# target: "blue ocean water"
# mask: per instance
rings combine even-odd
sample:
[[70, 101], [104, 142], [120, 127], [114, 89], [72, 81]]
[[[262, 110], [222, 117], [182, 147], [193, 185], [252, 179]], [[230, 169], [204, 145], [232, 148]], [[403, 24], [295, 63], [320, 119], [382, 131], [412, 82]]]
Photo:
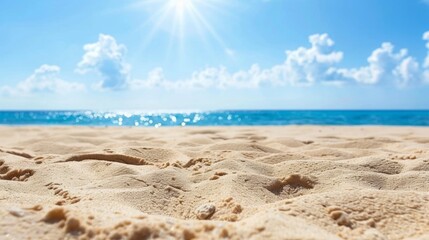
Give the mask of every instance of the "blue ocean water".
[[291, 125], [383, 125], [406, 126], [429, 126], [429, 110], [409, 111], [346, 111], [339, 110], [325, 111], [312, 111], [304, 110], [300, 111], [284, 110], [255, 110], [251, 111], [223, 111], [179, 112], [137, 112], [115, 111], [0, 111], [0, 125], [69, 125], [92, 126], [137, 126], [146, 127], [183, 126], [268, 126]]

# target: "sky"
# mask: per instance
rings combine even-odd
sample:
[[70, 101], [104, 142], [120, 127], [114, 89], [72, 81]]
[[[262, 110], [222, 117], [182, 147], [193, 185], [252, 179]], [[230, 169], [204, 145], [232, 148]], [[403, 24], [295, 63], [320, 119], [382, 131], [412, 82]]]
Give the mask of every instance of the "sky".
[[425, 0], [192, 0], [72, 0], [46, 0], [30, 1], [0, 0], [0, 109], [9, 110], [67, 110], [71, 109], [114, 110], [204, 110], [227, 109], [429, 109], [429, 1]]

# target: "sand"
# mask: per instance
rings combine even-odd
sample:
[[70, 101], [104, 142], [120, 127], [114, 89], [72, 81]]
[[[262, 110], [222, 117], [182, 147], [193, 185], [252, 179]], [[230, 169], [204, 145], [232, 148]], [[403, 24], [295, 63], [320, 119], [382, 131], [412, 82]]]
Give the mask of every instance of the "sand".
[[287, 127], [177, 128], [146, 129], [142, 128], [40, 127], [0, 127], [0, 239], [276, 239], [429, 239], [429, 128], [391, 127], [344, 127], [293, 126]]

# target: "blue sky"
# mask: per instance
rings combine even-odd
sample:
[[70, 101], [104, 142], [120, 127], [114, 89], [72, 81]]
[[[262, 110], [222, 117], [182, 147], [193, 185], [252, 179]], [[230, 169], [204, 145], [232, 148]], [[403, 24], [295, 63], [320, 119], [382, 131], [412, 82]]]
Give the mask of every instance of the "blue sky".
[[25, 1], [0, 0], [0, 109], [137, 109], [141, 110], [218, 109], [429, 109], [429, 2], [421, 0], [183, 0], [147, 0], [61, 1], [55, 0]]

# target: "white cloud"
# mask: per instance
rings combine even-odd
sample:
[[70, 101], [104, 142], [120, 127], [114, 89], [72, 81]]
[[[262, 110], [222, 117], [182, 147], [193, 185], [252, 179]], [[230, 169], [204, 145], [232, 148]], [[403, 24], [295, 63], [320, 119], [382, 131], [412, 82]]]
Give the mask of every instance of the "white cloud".
[[[166, 78], [162, 68], [157, 68], [151, 71], [145, 79], [130, 79], [129, 74], [130, 66], [123, 60], [126, 49], [124, 45], [118, 44], [113, 37], [101, 34], [97, 43], [87, 44], [84, 48], [86, 52], [82, 60], [78, 65], [79, 72], [96, 71], [104, 77], [100, 85], [103, 88], [114, 89], [129, 88], [133, 89], [158, 88], [176, 89], [181, 88], [256, 88], [264, 85], [281, 86], [310, 86], [318, 82], [325, 85], [340, 86], [352, 81], [362, 84], [376, 84], [384, 82], [403, 87], [412, 82], [423, 78], [429, 82], [429, 31], [422, 37], [427, 40], [428, 56], [423, 66], [427, 71], [421, 71], [419, 63], [413, 57], [409, 56], [407, 49], [402, 49], [395, 53], [394, 45], [388, 42], [382, 44], [380, 48], [375, 49], [369, 57], [367, 66], [356, 68], [339, 68], [338, 64], [343, 60], [343, 52], [333, 50], [335, 43], [327, 34], [316, 34], [309, 36], [310, 47], [300, 47], [294, 50], [286, 51], [286, 58], [283, 63], [267, 68], [262, 68], [257, 64], [252, 65], [248, 70], [240, 70], [232, 73], [225, 67], [209, 67], [192, 73], [189, 78], [173, 81]], [[230, 56], [234, 56], [235, 52], [230, 49], [225, 49], [225, 53]]]
[[249, 70], [245, 71], [239, 71], [234, 73], [230, 73], [226, 67], [208, 68], [201, 71], [194, 72], [191, 78], [187, 80], [182, 81], [177, 84], [178, 87], [195, 88], [207, 88], [211, 87], [222, 88], [234, 87], [239, 88], [254, 88], [259, 86], [263, 80], [264, 80], [260, 69], [258, 65], [253, 65]]
[[255, 64], [248, 70], [244, 70], [232, 73], [229, 72], [226, 67], [213, 67], [194, 72], [191, 77], [183, 80], [173, 81], [167, 80], [164, 76], [164, 69], [158, 68], [150, 72], [146, 80], [136, 80], [130, 81], [130, 87], [135, 90], [145, 88], [153, 88], [157, 87], [171, 89], [179, 89], [183, 88], [190, 89], [213, 88], [225, 89], [226, 88], [257, 88], [266, 82], [274, 85], [278, 75], [275, 68], [266, 70], [262, 70], [259, 66]]
[[382, 83], [395, 85], [399, 87], [404, 87], [414, 82], [429, 82], [429, 31], [423, 35], [428, 51], [425, 61], [421, 64], [414, 58], [408, 55], [407, 48], [396, 51], [394, 45], [389, 42], [382, 43], [380, 47], [374, 50], [368, 58], [368, 65], [355, 68], [343, 68], [337, 67], [343, 59], [343, 52], [333, 50], [335, 44], [328, 34], [314, 34], [309, 37], [310, 47], [300, 47], [294, 50], [286, 51], [286, 58], [283, 63], [264, 69], [257, 64], [252, 65], [248, 70], [241, 70], [230, 73], [226, 67], [211, 67], [194, 72], [189, 78], [175, 81], [167, 80], [162, 68], [156, 69], [149, 73], [147, 79], [130, 81], [132, 89], [151, 88], [157, 87], [163, 88], [256, 88], [264, 85], [281, 86], [308, 86], [318, 83], [334, 86], [339, 86], [352, 82], [371, 85]]
[[425, 32], [423, 36], [423, 40], [427, 41], [426, 45], [427, 51], [427, 55], [424, 63], [423, 66], [426, 69], [423, 72], [422, 76], [423, 80], [425, 83], [429, 83], [429, 31], [427, 32]]
[[[379, 48], [375, 49], [367, 60], [369, 65], [356, 68], [339, 68], [338, 66], [343, 59], [343, 52], [334, 50], [334, 41], [326, 34], [316, 34], [309, 37], [310, 47], [299, 47], [285, 52], [286, 57], [284, 62], [267, 68], [261, 68], [258, 64], [254, 64], [248, 69], [231, 72], [225, 67], [209, 67], [192, 73], [190, 77], [174, 81], [166, 78], [163, 68], [156, 68], [148, 73], [145, 79], [130, 79], [130, 65], [125, 62], [124, 57], [127, 49], [123, 44], [118, 44], [114, 37], [100, 33], [98, 41], [84, 46], [85, 52], [75, 71], [81, 73], [94, 72], [100, 74], [102, 79], [98, 86], [103, 89], [111, 89], [115, 90], [128, 88], [134, 90], [156, 88], [174, 89], [191, 88], [256, 88], [267, 85], [274, 86], [308, 86], [318, 83], [335, 86], [342, 85], [352, 81], [362, 84], [376, 84], [382, 82], [390, 82], [399, 86], [405, 86], [411, 82], [418, 80], [429, 82], [429, 31], [423, 35], [428, 52], [426, 59], [421, 65], [412, 57], [408, 55], [407, 49], [395, 50], [393, 44], [387, 42], [382, 44]], [[75, 91], [85, 89], [84, 85], [63, 80], [59, 77], [60, 67], [53, 65], [43, 65], [25, 80], [19, 83], [14, 87], [4, 86], [0, 88], [0, 92], [12, 94], [19, 93]], [[232, 49], [225, 49], [225, 53], [231, 56], [235, 54]]]
[[284, 64], [278, 67], [282, 69], [284, 78], [282, 80], [291, 84], [291, 85], [308, 84], [312, 84], [318, 81], [326, 81], [337, 80], [330, 70], [334, 66], [343, 60], [343, 53], [333, 51], [334, 41], [330, 38], [328, 34], [316, 34], [309, 37], [309, 41], [311, 44], [310, 48], [301, 47], [293, 51], [286, 51], [286, 60]]
[[183, 81], [178, 85], [182, 87], [199, 88], [215, 87], [218, 88], [227, 88], [231, 87], [240, 88], [256, 88], [268, 80], [268, 74], [272, 74], [267, 70], [261, 70], [259, 66], [255, 64], [251, 66], [249, 70], [244, 70], [233, 73], [229, 72], [226, 67], [211, 68], [207, 68], [203, 70], [198, 72], [194, 72], [189, 80]]
[[310, 85], [318, 81], [328, 81], [335, 80], [329, 69], [333, 66], [341, 61], [343, 57], [343, 53], [333, 51], [334, 41], [330, 38], [328, 34], [316, 34], [309, 37], [309, 43], [312, 45], [308, 48], [304, 47], [300, 47], [295, 50], [290, 51], [286, 51], [286, 59], [284, 63], [266, 69], [262, 69], [256, 64], [252, 65], [249, 70], [243, 70], [230, 74], [225, 68], [211, 69], [207, 69], [201, 72], [193, 74], [193, 82], [197, 82], [201, 79], [207, 80], [208, 76], [212, 81], [218, 82], [217, 86], [222, 88], [231, 87], [243, 88], [248, 87], [255, 88], [265, 84], [276, 85]]
[[398, 86], [403, 87], [407, 85], [413, 81], [419, 78], [419, 63], [412, 57], [407, 57], [393, 70], [393, 74], [394, 78], [393, 78]]
[[308, 48], [302, 47], [292, 51], [286, 51], [286, 59], [284, 63], [265, 69], [256, 64], [252, 65], [248, 70], [242, 70], [231, 73], [224, 67], [212, 67], [194, 72], [190, 78], [177, 81], [170, 81], [165, 79], [163, 71], [160, 67], [150, 72], [146, 80], [138, 80], [130, 81], [130, 84], [133, 89], [160, 87], [169, 88], [208, 88], [212, 87], [219, 88], [227, 88], [231, 87], [240, 88], [256, 88], [262, 85], [310, 85], [318, 81], [330, 81], [336, 80], [330, 68], [341, 61], [344, 53], [331, 51], [335, 42], [326, 34], [317, 34], [309, 37], [309, 41], [312, 46]]
[[165, 80], [164, 73], [162, 68], [157, 68], [149, 72], [147, 77], [146, 80], [141, 80], [135, 79], [137, 80], [131, 80], [128, 82], [129, 86], [132, 90], [136, 90], [148, 88], [167, 88], [168, 81]]
[[429, 68], [429, 31], [427, 32], [423, 35], [423, 40], [427, 41], [426, 45], [427, 51], [427, 55], [425, 60], [424, 65], [425, 68]]
[[5, 86], [1, 88], [1, 92], [11, 95], [18, 95], [34, 93], [42, 92], [45, 93], [47, 92], [60, 93], [75, 91], [81, 91], [85, 89], [85, 86], [82, 84], [74, 82], [70, 82], [63, 80], [59, 77], [60, 67], [53, 65], [47, 65], [45, 64], [36, 69], [33, 74], [23, 81], [19, 82], [15, 87]]
[[408, 53], [407, 49], [401, 49], [399, 52], [395, 53], [393, 44], [386, 42], [381, 45], [381, 47], [373, 51], [371, 55], [368, 59], [368, 66], [358, 68], [344, 69], [337, 69], [337, 72], [344, 77], [352, 79], [359, 83], [368, 84], [376, 84], [385, 81], [395, 81], [399, 86], [403, 86], [414, 79], [418, 76], [419, 67], [417, 61], [413, 58], [408, 56]]
[[422, 75], [423, 81], [425, 83], [429, 84], [429, 70], [425, 70]]
[[124, 57], [126, 50], [125, 46], [117, 43], [115, 38], [108, 35], [100, 34], [97, 42], [85, 45], [84, 48], [85, 53], [81, 61], [78, 63], [77, 72], [84, 74], [92, 71], [101, 75], [102, 79], [99, 85], [100, 88], [105, 89], [111, 89], [115, 90], [125, 88], [129, 77], [130, 66], [124, 61]]

